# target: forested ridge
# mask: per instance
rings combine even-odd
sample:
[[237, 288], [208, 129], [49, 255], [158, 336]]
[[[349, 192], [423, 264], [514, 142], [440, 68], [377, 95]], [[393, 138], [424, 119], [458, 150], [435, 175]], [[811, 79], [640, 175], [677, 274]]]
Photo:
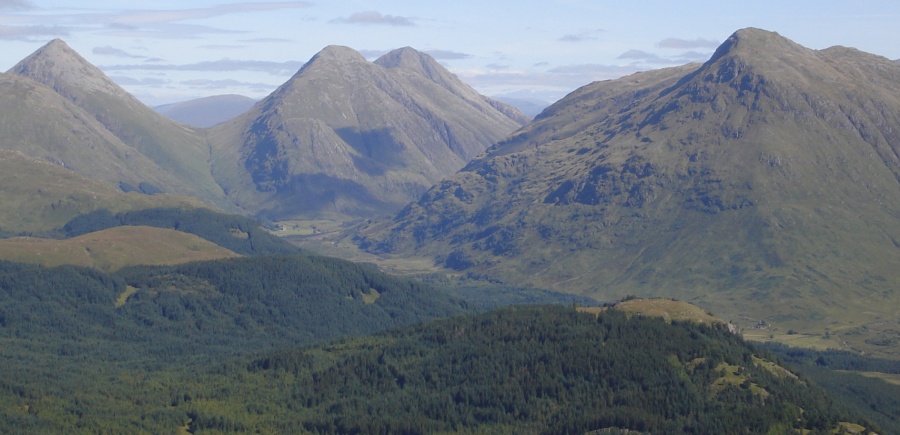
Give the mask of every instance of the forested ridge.
[[[805, 377], [797, 377], [778, 368], [775, 356], [760, 350], [720, 326], [665, 321], [609, 310], [597, 316], [578, 312], [570, 306], [509, 307], [478, 315], [465, 315], [300, 349], [286, 343], [267, 351], [253, 351], [220, 356], [213, 347], [201, 343], [178, 359], [147, 352], [131, 358], [88, 353], [59, 344], [56, 349], [45, 349], [38, 364], [27, 364], [37, 351], [21, 346], [12, 354], [5, 354], [0, 396], [3, 412], [0, 426], [26, 433], [173, 433], [180, 427], [191, 433], [582, 433], [605, 428], [653, 433], [787, 433], [799, 428], [825, 434], [847, 421], [877, 430], [876, 425], [831, 399]], [[111, 344], [92, 340], [93, 349], [103, 349]], [[5, 335], [5, 347], [23, 340]]]
[[0, 261], [0, 428], [9, 433], [303, 433], [581, 433], [605, 428], [653, 433], [782, 433], [801, 428], [824, 434], [846, 421], [879, 431], [878, 422], [827, 395], [806, 376], [797, 377], [777, 367], [777, 357], [748, 343], [722, 326], [630, 316], [613, 308], [598, 315], [579, 312], [571, 305], [506, 307], [482, 314], [461, 314], [474, 309], [441, 288], [386, 275], [371, 267], [317, 255], [247, 257], [163, 267], [131, 267], [112, 274], [71, 266], [51, 268]]

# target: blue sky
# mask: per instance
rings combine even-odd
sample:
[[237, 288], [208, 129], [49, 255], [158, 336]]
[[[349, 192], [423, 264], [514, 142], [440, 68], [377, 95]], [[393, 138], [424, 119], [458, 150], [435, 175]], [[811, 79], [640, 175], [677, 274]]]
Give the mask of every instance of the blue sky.
[[757, 27], [776, 32], [814, 50], [840, 44], [900, 60], [900, 2], [894, 1], [663, 1], [600, 1], [576, 0], [538, 1], [520, 0], [435, 2], [409, 1], [253, 1], [233, 2], [209, 0], [134, 2], [103, 0], [59, 1], [49, 0], [0, 0], [0, 71], [4, 71], [54, 37], [62, 39], [135, 96], [152, 105], [232, 92], [260, 99], [288, 79], [307, 60], [327, 45], [347, 45], [372, 59], [391, 49], [409, 46], [428, 53], [483, 94], [494, 96], [508, 95], [552, 101], [589, 82], [619, 77], [633, 72], [706, 60], [720, 43], [738, 28]]

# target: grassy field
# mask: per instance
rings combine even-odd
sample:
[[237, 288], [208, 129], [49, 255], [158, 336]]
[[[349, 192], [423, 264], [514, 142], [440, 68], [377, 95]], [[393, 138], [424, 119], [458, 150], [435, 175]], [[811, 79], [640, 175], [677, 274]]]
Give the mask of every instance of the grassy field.
[[172, 230], [153, 227], [135, 226], [121, 226], [65, 240], [56, 240], [31, 237], [19, 237], [0, 240], [0, 259], [28, 263], [34, 263], [46, 266], [73, 265], [93, 267], [109, 272], [114, 271], [126, 266], [142, 264], [149, 265], [168, 265], [194, 261], [219, 259], [239, 256], [233, 252], [194, 235]]

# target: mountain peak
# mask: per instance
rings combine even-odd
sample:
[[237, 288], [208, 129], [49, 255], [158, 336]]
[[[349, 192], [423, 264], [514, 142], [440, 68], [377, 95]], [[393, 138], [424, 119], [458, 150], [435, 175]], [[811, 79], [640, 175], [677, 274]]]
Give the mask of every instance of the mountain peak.
[[445, 81], [449, 72], [430, 56], [426, 54], [409, 47], [405, 47], [393, 50], [378, 58], [374, 63], [385, 68], [394, 68], [414, 72], [437, 82]]
[[315, 55], [309, 60], [308, 64], [312, 64], [318, 61], [339, 62], [339, 63], [350, 62], [367, 62], [364, 56], [355, 50], [349, 47], [337, 45], [329, 45], [324, 48]]
[[30, 78], [52, 88], [65, 95], [68, 88], [75, 87], [82, 91], [97, 90], [119, 95], [128, 95], [125, 91], [113, 82], [99, 69], [86, 60], [62, 40], [57, 38], [52, 40], [21, 61], [7, 72]]
[[775, 32], [757, 28], [744, 28], [735, 32], [719, 46], [708, 62], [711, 63], [729, 55], [753, 58], [762, 58], [781, 55], [787, 52], [812, 52], [813, 50], [806, 48]]

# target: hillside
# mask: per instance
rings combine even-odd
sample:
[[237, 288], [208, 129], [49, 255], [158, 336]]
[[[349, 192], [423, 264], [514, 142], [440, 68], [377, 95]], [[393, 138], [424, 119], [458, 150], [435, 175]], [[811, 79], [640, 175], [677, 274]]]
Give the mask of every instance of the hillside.
[[[104, 73], [84, 59], [61, 40], [54, 39], [8, 70], [8, 74], [28, 78], [47, 86], [87, 114], [79, 117], [102, 125], [105, 134], [115, 137], [128, 148], [120, 152], [119, 159], [145, 158], [155, 163], [160, 180], [153, 184], [156, 188], [171, 193], [192, 195], [201, 200], [221, 207], [225, 206], [223, 192], [211, 175], [208, 163], [210, 151], [205, 139], [201, 133], [172, 121], [143, 104], [109, 79]], [[21, 128], [36, 130], [38, 125], [57, 125], [57, 116], [45, 116], [24, 119], [11, 125]], [[102, 161], [94, 165], [76, 168], [81, 174], [90, 175], [94, 171], [104, 171]], [[66, 140], [54, 142], [43, 139], [34, 145], [49, 146], [63, 144]]]
[[[876, 426], [841, 406], [816, 386], [774, 363], [770, 354], [762, 352], [722, 328], [627, 316], [614, 310], [595, 316], [556, 306], [509, 308], [475, 316], [462, 316], [375, 335], [300, 349], [276, 350], [192, 364], [187, 371], [151, 370], [136, 374], [121, 373], [113, 384], [102, 379], [69, 378], [54, 389], [40, 389], [34, 382], [13, 378], [0, 393], [5, 427], [37, 427], [44, 433], [64, 432], [69, 411], [79, 416], [69, 421], [88, 431], [122, 431], [174, 432], [179, 427], [189, 432], [429, 433], [444, 432], [481, 433], [587, 433], [598, 429], [613, 433], [791, 433], [799, 429], [819, 433], [852, 433], [847, 429], [879, 431]], [[101, 381], [100, 387], [78, 389], [83, 383]], [[76, 345], [66, 347], [68, 353], [77, 351]], [[34, 414], [18, 410], [39, 409]]]
[[22, 234], [44, 234], [61, 227], [76, 216], [105, 208], [114, 212], [138, 209], [160, 207], [175, 208], [198, 207], [202, 203], [192, 198], [162, 194], [148, 195], [135, 192], [125, 193], [113, 184], [86, 177], [58, 164], [51, 163], [41, 158], [31, 157], [19, 152], [0, 149], [0, 204], [0, 237]]
[[408, 48], [389, 53], [372, 63], [350, 48], [330, 45], [314, 56], [287, 82], [240, 117], [211, 129], [209, 135], [213, 150], [212, 167], [215, 177], [235, 203], [252, 212], [274, 220], [302, 217], [367, 217], [394, 212], [442, 178], [453, 173], [489, 146], [525, 122], [526, 118], [517, 110], [482, 96], [463, 83], [427, 55]]
[[[181, 184], [173, 181], [161, 166], [124, 143], [91, 115], [47, 86], [27, 78], [11, 74], [0, 74], [0, 127], [3, 133], [0, 142], [0, 151], [16, 151], [37, 159], [53, 163], [81, 175], [112, 184], [138, 186], [142, 184], [172, 191], [184, 191]], [[34, 178], [37, 174], [20, 174]]]
[[63, 265], [71, 265], [96, 268], [107, 272], [114, 271], [126, 266], [145, 265], [170, 265], [193, 261], [211, 260], [238, 256], [235, 253], [197, 236], [174, 230], [151, 227], [121, 226], [68, 239], [58, 240], [31, 237], [19, 237], [0, 240], [0, 260], [39, 264], [48, 267]]
[[357, 243], [374, 253], [429, 257], [446, 268], [611, 300], [630, 294], [671, 297], [692, 301], [748, 329], [763, 325], [765, 337], [782, 338], [790, 328], [824, 340], [827, 346], [896, 354], [899, 296], [894, 290], [900, 276], [900, 134], [900, 72], [897, 63], [843, 46], [818, 51], [805, 48], [773, 32], [746, 28], [729, 37], [708, 62], [647, 72], [585, 86], [545, 110], [535, 121], [494, 146], [455, 175], [438, 184], [388, 222], [370, 225], [358, 234]]

